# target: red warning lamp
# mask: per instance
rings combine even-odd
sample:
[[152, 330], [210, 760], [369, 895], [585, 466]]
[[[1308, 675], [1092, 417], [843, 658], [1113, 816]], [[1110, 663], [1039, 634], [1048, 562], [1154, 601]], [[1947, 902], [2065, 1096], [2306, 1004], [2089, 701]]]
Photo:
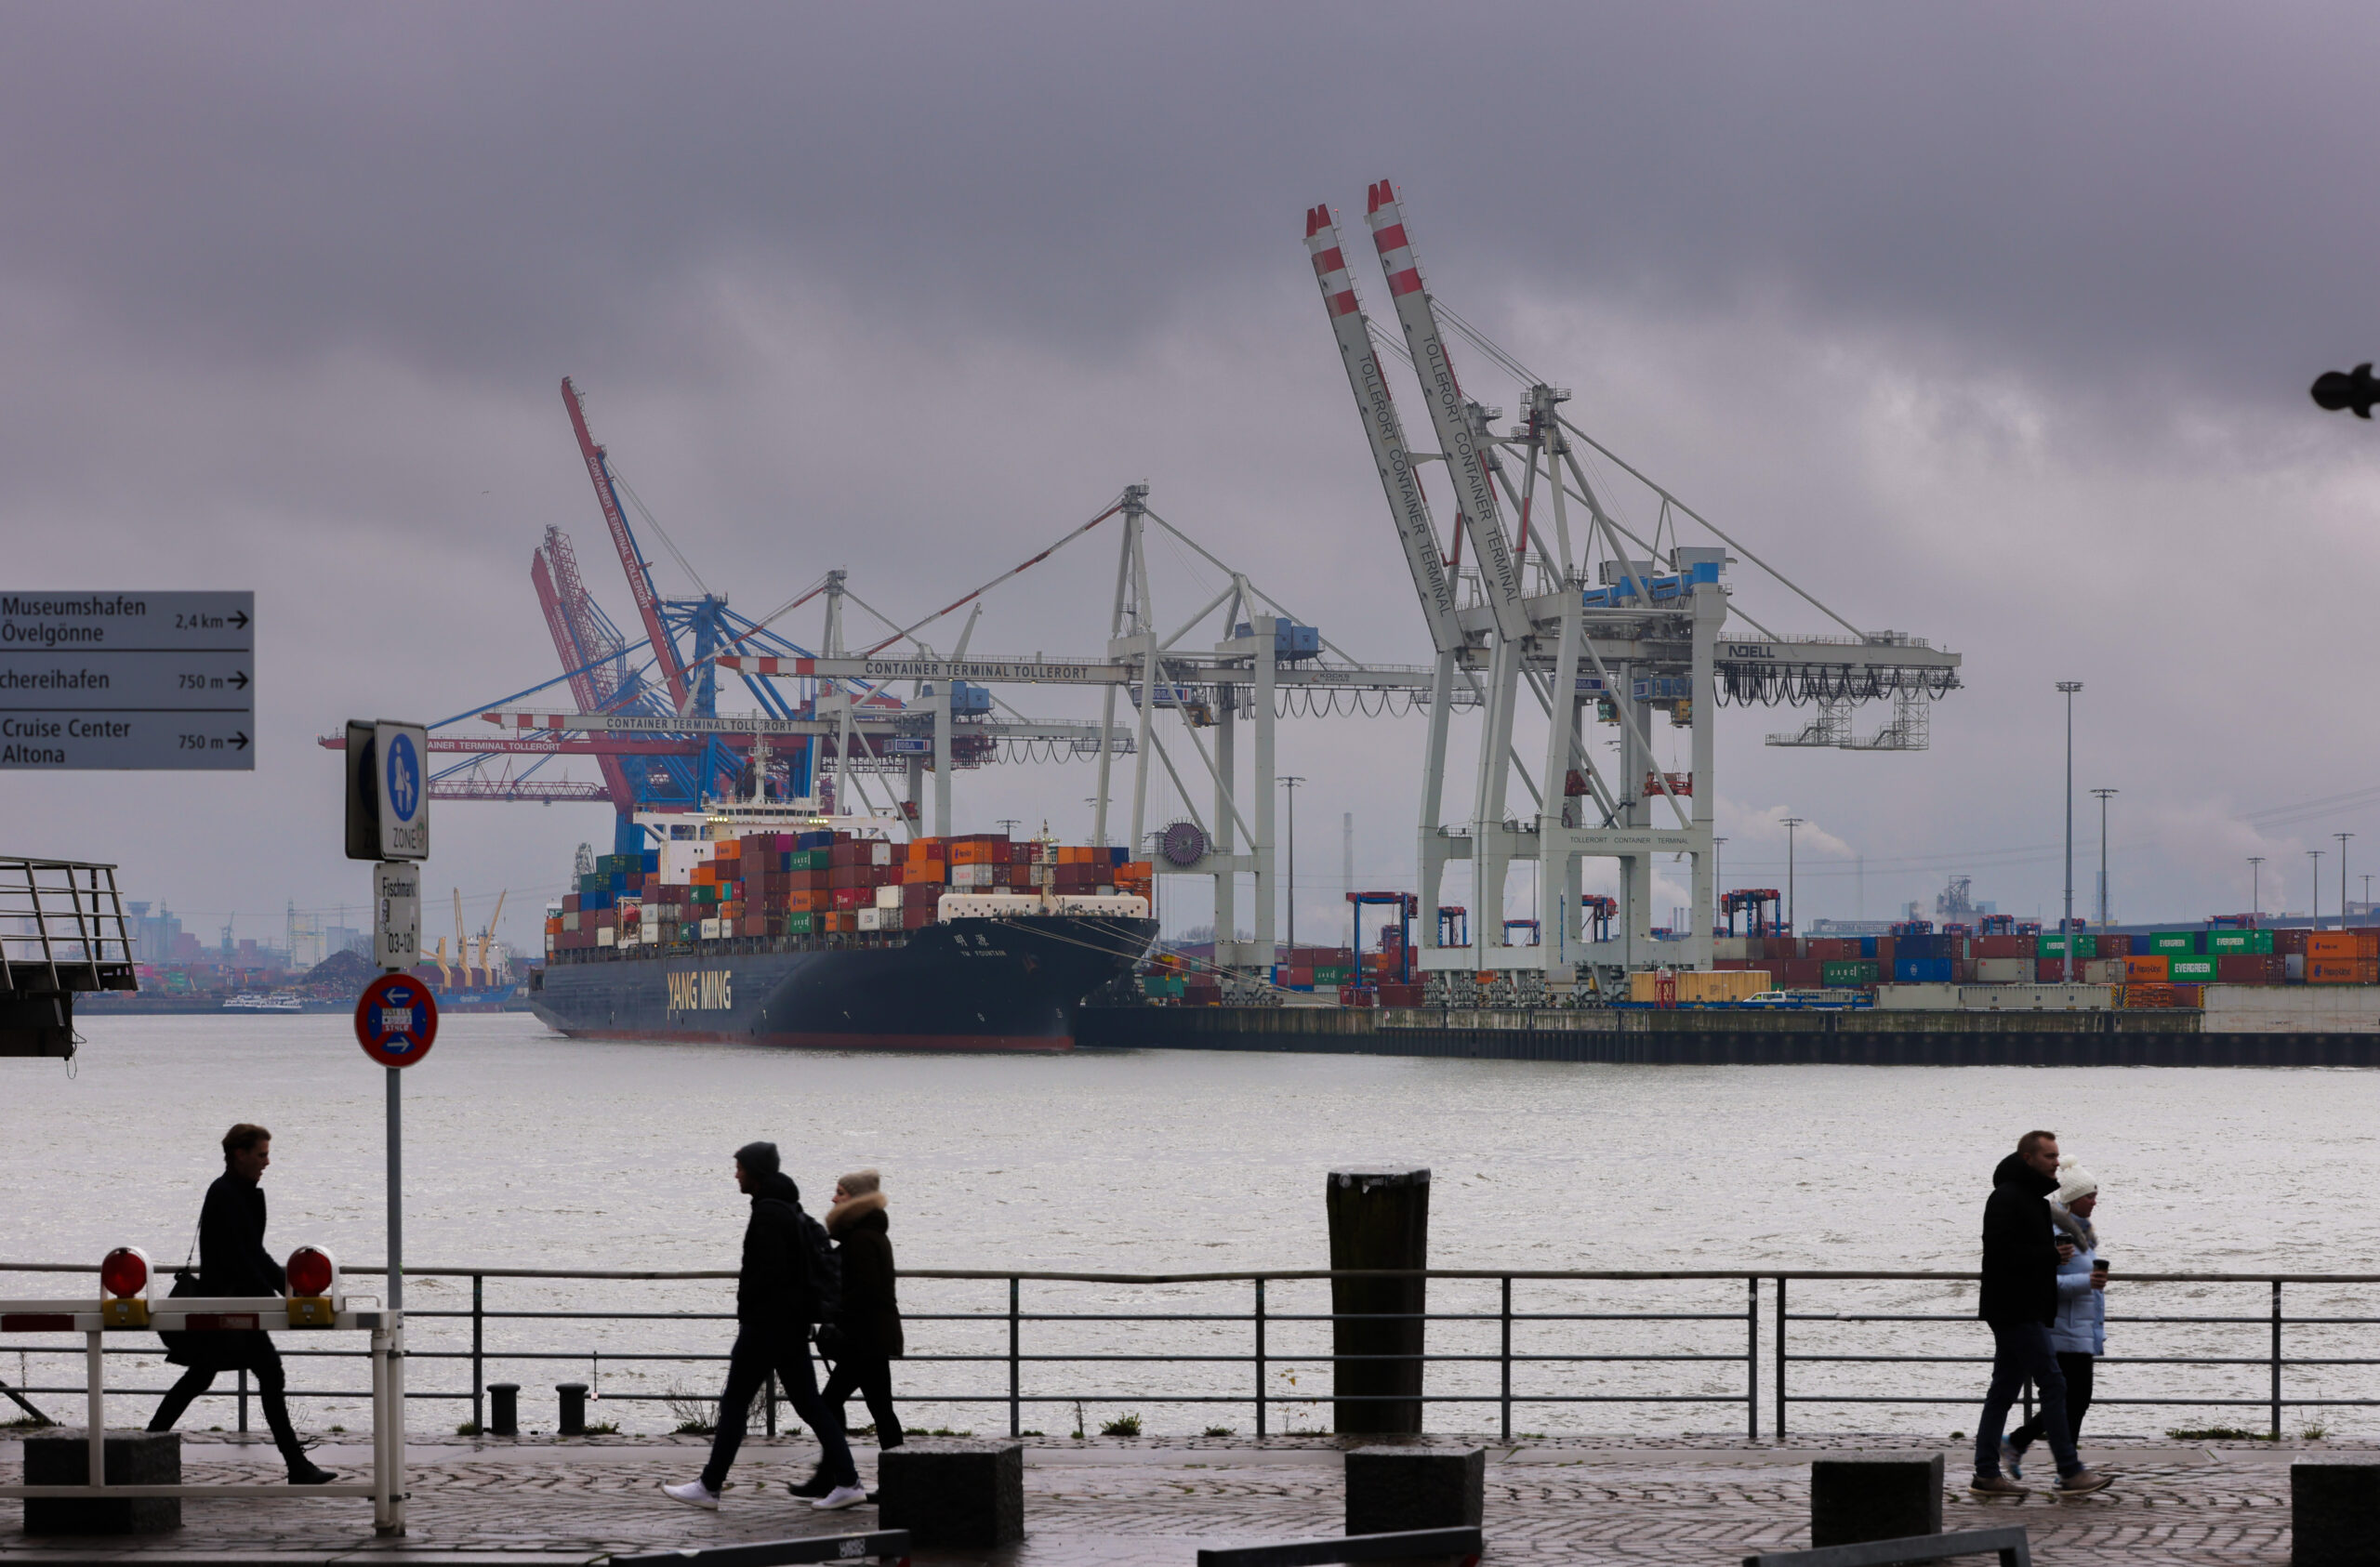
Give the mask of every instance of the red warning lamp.
[[337, 1274], [337, 1263], [326, 1250], [309, 1245], [299, 1247], [291, 1254], [285, 1265], [286, 1284], [290, 1297], [325, 1297], [330, 1294]]
[[145, 1252], [137, 1247], [119, 1247], [107, 1254], [100, 1267], [100, 1281], [106, 1296], [121, 1299], [138, 1297], [146, 1291], [151, 1276], [151, 1262]]
[[139, 1328], [148, 1326], [150, 1307], [147, 1296], [152, 1274], [151, 1259], [139, 1247], [119, 1247], [105, 1255], [99, 1271], [104, 1298], [99, 1305], [102, 1327], [116, 1328]]

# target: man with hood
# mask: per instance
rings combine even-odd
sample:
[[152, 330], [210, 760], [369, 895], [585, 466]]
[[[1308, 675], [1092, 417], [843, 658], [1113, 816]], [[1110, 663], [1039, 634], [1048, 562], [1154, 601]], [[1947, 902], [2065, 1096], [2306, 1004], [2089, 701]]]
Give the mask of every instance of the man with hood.
[[2056, 1236], [2047, 1198], [2057, 1187], [2058, 1150], [2055, 1132], [2033, 1129], [2020, 1139], [2016, 1152], [1999, 1164], [1984, 1213], [1982, 1274], [1978, 1315], [1992, 1330], [1995, 1352], [1991, 1381], [1977, 1430], [1975, 1473], [1969, 1489], [1977, 1495], [2024, 1495], [2027, 1488], [2001, 1472], [2001, 1447], [2007, 1416], [2028, 1377], [2039, 1389], [2043, 1426], [2060, 1476], [2056, 1489], [2067, 1495], [2104, 1489], [2109, 1477], [2083, 1467], [2072, 1438], [2065, 1404], [2065, 1382], [2048, 1335], [2058, 1310], [2057, 1269], [2069, 1250]]
[[866, 1500], [839, 1416], [821, 1402], [808, 1339], [809, 1325], [819, 1319], [810, 1283], [810, 1219], [800, 1211], [799, 1188], [781, 1169], [778, 1150], [772, 1142], [755, 1141], [736, 1150], [735, 1173], [739, 1189], [752, 1198], [737, 1285], [737, 1329], [708, 1463], [696, 1481], [661, 1487], [668, 1496], [691, 1506], [715, 1510], [743, 1438], [752, 1401], [773, 1374], [778, 1376], [794, 1411], [811, 1429], [822, 1446], [819, 1473], [832, 1483], [813, 1508], [837, 1511]]

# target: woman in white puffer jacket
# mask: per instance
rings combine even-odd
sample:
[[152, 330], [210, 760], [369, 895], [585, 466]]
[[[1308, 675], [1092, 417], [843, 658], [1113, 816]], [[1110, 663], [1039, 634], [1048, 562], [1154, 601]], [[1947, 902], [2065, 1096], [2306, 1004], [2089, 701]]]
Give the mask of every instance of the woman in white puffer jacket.
[[[2050, 1204], [2061, 1257], [2057, 1278], [2058, 1311], [2048, 1336], [2067, 1384], [2066, 1405], [2072, 1435], [2079, 1439], [2080, 1427], [2093, 1399], [2094, 1359], [2104, 1352], [2106, 1264], [2098, 1256], [2099, 1240], [2093, 1222], [2099, 1185], [2071, 1154], [2059, 1158], [2059, 1186]], [[2023, 1451], [2043, 1434], [2043, 1416], [2038, 1414], [2003, 1442], [2002, 1469], [2013, 1478], [2019, 1476]]]

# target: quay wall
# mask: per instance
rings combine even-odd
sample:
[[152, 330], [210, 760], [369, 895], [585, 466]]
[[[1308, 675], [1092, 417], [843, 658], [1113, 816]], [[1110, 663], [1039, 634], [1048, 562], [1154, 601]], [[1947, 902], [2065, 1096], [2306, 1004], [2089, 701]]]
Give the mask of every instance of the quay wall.
[[2188, 1011], [2003, 1012], [1786, 1012], [1615, 1010], [1477, 1011], [1438, 1008], [1148, 1007], [1085, 1008], [1076, 1027], [1078, 1048], [1169, 1048], [1659, 1064], [1804, 1064], [2098, 1066], [2380, 1066], [2380, 1033], [2322, 1028], [2255, 1029], [2209, 1027], [2218, 1015]]

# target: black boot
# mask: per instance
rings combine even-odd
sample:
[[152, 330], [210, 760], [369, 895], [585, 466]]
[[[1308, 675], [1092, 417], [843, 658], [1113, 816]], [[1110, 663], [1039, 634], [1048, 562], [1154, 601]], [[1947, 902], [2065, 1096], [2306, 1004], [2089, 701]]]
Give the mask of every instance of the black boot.
[[823, 1468], [813, 1468], [813, 1475], [806, 1481], [787, 1483], [788, 1494], [796, 1497], [810, 1499], [823, 1498], [834, 1488], [832, 1482], [824, 1478]]
[[337, 1478], [334, 1472], [324, 1470], [312, 1463], [304, 1444], [297, 1435], [287, 1411], [285, 1398], [277, 1389], [263, 1394], [260, 1399], [270, 1429], [287, 1468], [289, 1482], [294, 1485], [318, 1485], [327, 1483]]

